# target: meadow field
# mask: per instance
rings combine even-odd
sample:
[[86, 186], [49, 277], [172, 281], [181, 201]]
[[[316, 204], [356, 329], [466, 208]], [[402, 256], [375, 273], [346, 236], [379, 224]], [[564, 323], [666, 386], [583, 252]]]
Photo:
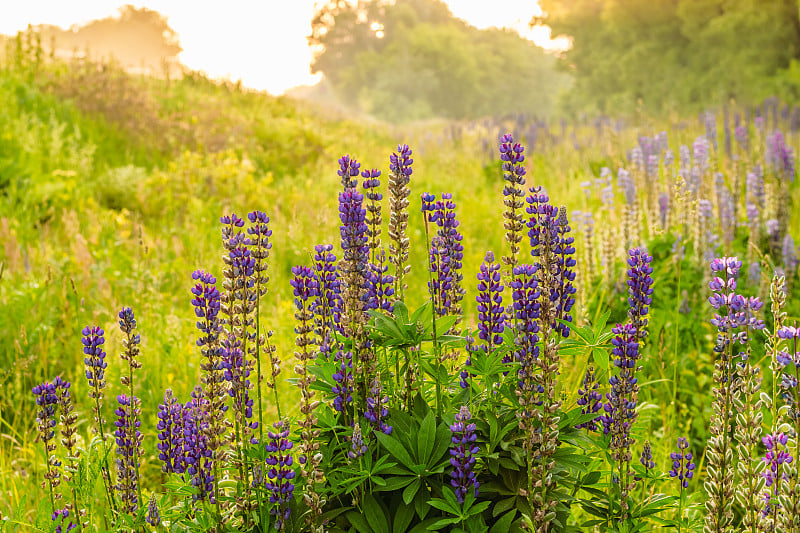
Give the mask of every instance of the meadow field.
[[729, 101], [696, 116], [592, 116], [562, 121], [519, 115], [464, 121], [433, 120], [400, 126], [254, 92], [193, 73], [176, 80], [140, 77], [89, 62], [50, 61], [29, 40], [0, 71], [0, 531], [184, 531], [591, 531], [799, 531], [800, 523], [797, 297], [798, 274], [795, 158], [800, 146], [800, 110], [774, 98], [749, 106]]

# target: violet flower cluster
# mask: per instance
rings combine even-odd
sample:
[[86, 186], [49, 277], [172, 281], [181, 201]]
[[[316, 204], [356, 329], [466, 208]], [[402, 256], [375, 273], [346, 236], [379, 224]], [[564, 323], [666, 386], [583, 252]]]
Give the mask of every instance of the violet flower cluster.
[[682, 488], [688, 488], [689, 480], [694, 476], [695, 463], [692, 463], [693, 453], [685, 451], [689, 445], [688, 440], [684, 437], [680, 437], [677, 442], [678, 451], [670, 453], [670, 457], [673, 462], [671, 470], [669, 472], [670, 477], [677, 478], [680, 483]]
[[139, 483], [138, 472], [141, 449], [142, 435], [140, 431], [139, 408], [139, 399], [122, 394], [117, 397], [118, 406], [114, 412], [116, 416], [114, 436], [116, 440], [117, 450], [117, 463], [118, 483], [117, 488], [120, 498], [122, 510], [129, 513], [135, 513], [139, 505]]
[[450, 473], [451, 485], [455, 490], [457, 501], [463, 504], [468, 493], [472, 492], [474, 496], [478, 497], [480, 484], [477, 479], [474, 469], [479, 448], [477, 444], [476, 424], [470, 422], [471, 414], [467, 406], [462, 406], [455, 417], [455, 422], [450, 427], [452, 434], [451, 440], [453, 445], [450, 451], [451, 458], [450, 463], [453, 469]]
[[653, 269], [650, 265], [652, 261], [652, 257], [644, 249], [636, 247], [629, 250], [627, 279], [629, 298], [628, 297], [629, 307], [628, 315], [635, 329], [639, 342], [643, 341], [647, 333], [649, 307], [652, 301], [653, 287], [653, 280], [651, 276]]
[[268, 480], [265, 486], [270, 492], [269, 500], [273, 507], [269, 512], [276, 518], [275, 527], [278, 531], [283, 530], [284, 522], [289, 518], [291, 511], [289, 505], [292, 500], [295, 486], [292, 482], [295, 476], [293, 468], [293, 458], [290, 451], [293, 447], [293, 443], [289, 438], [290, 430], [287, 423], [279, 421], [273, 424], [275, 431], [268, 431], [269, 440], [265, 447], [268, 454], [266, 462], [269, 468], [267, 475]]

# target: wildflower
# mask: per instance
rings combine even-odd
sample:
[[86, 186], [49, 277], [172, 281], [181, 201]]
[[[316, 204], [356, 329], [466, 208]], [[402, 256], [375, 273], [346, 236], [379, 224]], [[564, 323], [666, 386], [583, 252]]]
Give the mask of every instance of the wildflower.
[[502, 334], [505, 328], [505, 317], [502, 294], [504, 288], [501, 282], [500, 265], [495, 263], [495, 258], [493, 252], [487, 252], [478, 276], [478, 288], [479, 294], [477, 298], [478, 308], [478, 321], [479, 339], [483, 341], [486, 354], [492, 354], [494, 347], [502, 345]]
[[436, 250], [437, 262], [437, 268], [436, 273], [441, 306], [437, 311], [442, 315], [460, 315], [462, 311], [460, 304], [465, 293], [463, 286], [463, 276], [461, 272], [463, 256], [462, 234], [458, 231], [459, 222], [456, 218], [455, 209], [456, 205], [450, 193], [442, 193], [441, 199], [434, 204], [435, 217], [434, 219], [438, 227], [437, 233], [431, 244], [431, 251]]
[[[220, 344], [220, 335], [223, 329], [219, 317], [222, 296], [216, 287], [216, 278], [206, 271], [198, 270], [193, 272], [192, 279], [197, 282], [191, 290], [193, 296], [191, 302], [198, 320], [196, 324], [201, 334], [196, 343], [200, 349], [203, 359], [200, 366], [203, 372], [202, 381], [204, 389], [204, 396], [209, 405], [209, 417], [207, 426], [209, 447], [214, 453], [221, 446], [225, 427], [224, 417], [228, 407], [225, 403], [225, 383], [224, 366]], [[165, 405], [168, 400], [165, 394]]]
[[288, 438], [290, 433], [288, 423], [280, 421], [273, 423], [274, 431], [268, 431], [269, 440], [265, 447], [268, 454], [266, 462], [269, 468], [267, 475], [268, 480], [265, 486], [270, 493], [269, 500], [273, 507], [269, 512], [276, 517], [275, 529], [280, 531], [284, 529], [284, 522], [289, 518], [291, 511], [289, 504], [293, 498], [294, 486], [291, 481], [296, 477], [292, 468], [293, 460], [291, 453], [286, 453], [293, 448], [293, 442]]
[[315, 315], [315, 332], [318, 337], [318, 342], [321, 352], [329, 355], [332, 351], [331, 343], [333, 332], [341, 332], [340, 320], [342, 307], [341, 292], [341, 285], [336, 266], [336, 256], [332, 253], [333, 245], [329, 244], [315, 245], [315, 252], [313, 256], [314, 271], [319, 284], [319, 296], [311, 303], [311, 309]]
[[642, 452], [640, 458], [640, 463], [644, 466], [646, 471], [652, 470], [655, 466], [652, 456], [652, 449], [649, 441], [645, 441]]
[[155, 494], [151, 494], [148, 505], [148, 510], [145, 519], [147, 523], [154, 527], [158, 527], [161, 523], [161, 519], [159, 511], [158, 505]]
[[365, 445], [362, 434], [360, 422], [354, 425], [351, 441], [351, 450], [347, 452], [350, 459], [356, 459], [364, 455], [368, 451], [368, 447]]
[[636, 330], [636, 335], [639, 342], [643, 341], [647, 334], [648, 317], [649, 309], [652, 299], [653, 290], [652, 286], [653, 282], [651, 275], [653, 270], [650, 265], [652, 258], [643, 248], [634, 248], [629, 251], [628, 264], [629, 268], [627, 272], [628, 278], [629, 308], [628, 313], [631, 322]]
[[692, 453], [684, 451], [689, 447], [688, 440], [684, 437], [680, 437], [677, 442], [678, 452], [671, 453], [669, 457], [673, 460], [672, 468], [669, 472], [670, 477], [677, 478], [680, 483], [682, 488], [688, 488], [689, 481], [693, 476], [695, 467], [695, 463], [691, 462], [693, 457]]
[[116, 429], [114, 433], [117, 447], [117, 470], [119, 477], [117, 488], [120, 498], [122, 511], [128, 513], [135, 514], [138, 508], [140, 491], [139, 482], [139, 459], [141, 451], [142, 436], [139, 429], [141, 423], [139, 419], [140, 403], [138, 398], [122, 394], [117, 397], [118, 405], [114, 412], [117, 418], [115, 422]]
[[302, 441], [299, 448], [301, 468], [301, 472], [306, 481], [304, 496], [311, 502], [310, 506], [315, 516], [320, 514], [319, 498], [314, 489], [314, 483], [322, 477], [317, 456], [317, 451], [320, 445], [316, 442], [321, 430], [316, 429], [317, 419], [314, 411], [319, 402], [314, 399], [315, 391], [311, 388], [316, 378], [309, 370], [309, 363], [313, 363], [317, 356], [317, 351], [313, 348], [314, 344], [312, 319], [314, 315], [309, 309], [310, 299], [319, 297], [319, 285], [313, 270], [305, 266], [292, 267], [293, 278], [291, 284], [295, 298], [297, 324], [295, 328], [297, 349], [294, 354], [300, 363], [294, 369], [300, 375], [297, 384], [301, 391], [300, 410], [302, 417], [299, 423]]
[[522, 237], [521, 233], [524, 227], [522, 208], [524, 207], [524, 190], [526, 170], [522, 164], [525, 159], [523, 146], [519, 143], [515, 143], [511, 134], [501, 136], [500, 143], [500, 152], [502, 164], [503, 178], [507, 183], [503, 189], [504, 203], [506, 210], [503, 215], [505, 220], [504, 225], [506, 232], [506, 238], [510, 247], [510, 255], [503, 257], [503, 263], [509, 265], [513, 274], [513, 268], [517, 263], [517, 255]]
[[382, 432], [388, 435], [392, 433], [392, 426], [387, 425], [385, 421], [388, 416], [388, 410], [386, 406], [389, 402], [389, 397], [383, 395], [382, 384], [380, 378], [380, 374], [376, 373], [371, 385], [369, 397], [367, 399], [367, 409], [363, 416], [371, 423], [374, 430]]
[[102, 432], [102, 428], [103, 422], [101, 410], [101, 404], [103, 397], [103, 390], [106, 386], [105, 375], [105, 370], [108, 364], [105, 360], [106, 354], [102, 347], [105, 342], [104, 331], [100, 328], [95, 326], [91, 327], [86, 326], [82, 332], [83, 336], [82, 341], [84, 347], [83, 352], [87, 356], [84, 360], [86, 366], [86, 370], [85, 374], [89, 385], [89, 397], [95, 400], [94, 413], [95, 411], [95, 431]]
[[340, 168], [336, 173], [340, 176], [343, 189], [355, 188], [357, 185], [357, 180], [352, 178], [357, 178], [359, 174], [360, 165], [355, 158], [351, 158], [349, 154], [341, 157], [338, 162], [339, 162]]
[[51, 505], [55, 505], [54, 501], [59, 497], [53, 490], [61, 483], [57, 467], [61, 465], [54, 453], [56, 448], [55, 439], [55, 428], [57, 423], [56, 414], [56, 407], [58, 403], [58, 399], [56, 386], [50, 382], [44, 382], [39, 385], [33, 387], [32, 391], [38, 408], [36, 415], [36, 424], [40, 440], [42, 441], [45, 453], [46, 465], [45, 481], [49, 489]]
[[471, 415], [468, 406], [462, 406], [455, 418], [455, 422], [450, 427], [452, 434], [451, 440], [453, 445], [450, 451], [451, 458], [450, 463], [453, 468], [450, 474], [451, 478], [451, 485], [454, 489], [458, 502], [463, 504], [467, 494], [471, 491], [477, 499], [480, 485], [477, 479], [474, 469], [476, 461], [476, 455], [479, 451], [477, 444], [476, 425], [469, 422]]
[[779, 503], [780, 495], [781, 481], [788, 479], [788, 477], [784, 471], [784, 466], [793, 462], [793, 457], [787, 449], [788, 438], [786, 434], [781, 433], [763, 436], [762, 441], [767, 450], [762, 460], [768, 466], [761, 474], [765, 481], [766, 487], [772, 490], [764, 492], [764, 498], [765, 506], [762, 512], [763, 516], [775, 515], [777, 510], [781, 507]]
[[334, 409], [338, 412], [346, 412], [348, 404], [352, 403], [353, 399], [352, 395], [353, 389], [352, 355], [350, 351], [339, 350], [336, 354], [334, 359], [337, 364], [337, 371], [332, 375], [333, 379], [336, 383], [331, 390], [335, 396], [333, 402]]
[[69, 508], [60, 509], [54, 510], [51, 516], [51, 522], [57, 522], [54, 531], [56, 533], [68, 533], [72, 530], [78, 527], [73, 521], [66, 522], [70, 515]]
[[381, 248], [375, 255], [375, 261], [368, 265], [368, 271], [366, 275], [366, 281], [367, 291], [365, 297], [365, 310], [378, 309], [393, 312], [393, 304], [391, 298], [394, 294], [394, 278], [388, 272], [388, 268], [385, 251]]
[[142, 365], [140, 361], [136, 360], [140, 352], [139, 347], [141, 340], [140, 335], [135, 332], [137, 324], [133, 311], [130, 307], [123, 307], [118, 315], [120, 328], [125, 337], [123, 341], [124, 350], [120, 358], [128, 363], [129, 373], [127, 376], [123, 375], [120, 380], [124, 386], [130, 387], [131, 394], [133, 394], [133, 375], [135, 370], [139, 369]]
[[158, 457], [163, 462], [162, 471], [166, 473], [182, 473], [184, 469], [184, 459], [183, 455], [184, 445], [182, 405], [175, 398], [171, 389], [166, 389], [164, 396], [164, 402], [159, 405], [159, 410], [157, 415], [158, 421], [156, 428], [159, 432], [157, 448], [159, 452]]
[[[523, 264], [514, 267], [514, 276], [510, 283], [512, 291], [514, 325], [515, 329], [515, 348], [514, 357], [516, 361], [520, 363], [519, 378], [519, 386], [516, 392], [519, 399], [520, 407], [517, 414], [520, 418], [521, 429], [525, 430], [529, 428], [529, 419], [533, 417], [533, 411], [537, 402], [536, 397], [541, 390], [536, 380], [536, 361], [539, 357], [539, 327], [538, 320], [540, 307], [538, 285], [536, 277], [537, 265]], [[525, 446], [530, 448], [529, 442]]]
[[612, 340], [614, 360], [613, 364], [619, 370], [609, 378], [610, 392], [606, 394], [607, 401], [604, 406], [606, 414], [601, 417], [605, 433], [611, 436], [610, 448], [611, 456], [617, 470], [616, 479], [618, 485], [623, 520], [627, 515], [629, 506], [627, 500], [628, 495], [635, 485], [632, 471], [626, 460], [636, 440], [631, 435], [632, 427], [638, 417], [636, 410], [639, 387], [635, 376], [639, 357], [639, 346], [635, 328], [632, 324], [616, 325], [611, 332], [615, 335]]
[[214, 477], [212, 473], [212, 452], [208, 445], [207, 432], [204, 427], [207, 423], [208, 415], [208, 403], [203, 394], [202, 388], [198, 385], [192, 392], [190, 401], [183, 406], [183, 428], [185, 473], [190, 477], [192, 485], [197, 489], [197, 493], [192, 497], [196, 501], [208, 501], [215, 504]]
[[413, 164], [412, 151], [407, 144], [398, 145], [398, 152], [390, 155], [390, 175], [388, 183], [390, 215], [388, 230], [388, 234], [391, 241], [389, 247], [389, 260], [395, 267], [395, 292], [402, 300], [404, 292], [403, 276], [411, 270], [408, 261], [409, 241], [407, 234], [409, 197], [410, 193], [409, 183], [413, 170], [410, 166]]
[[381, 243], [381, 229], [382, 225], [381, 202], [383, 195], [377, 190], [380, 186], [380, 182], [379, 178], [381, 174], [380, 170], [374, 169], [362, 171], [361, 175], [364, 179], [362, 186], [366, 190], [365, 195], [369, 203], [366, 207], [367, 214], [366, 221], [368, 225], [369, 247], [373, 254], [374, 261], [374, 255]]
[[[599, 386], [593, 366], [589, 363], [582, 383], [582, 387], [578, 389], [578, 396], [577, 405], [581, 406], [581, 414], [591, 414], [598, 413], [603, 407], [602, 398], [602, 394], [598, 392]], [[585, 428], [590, 431], [595, 431], [599, 428], [595, 418], [577, 425], [576, 428]]]

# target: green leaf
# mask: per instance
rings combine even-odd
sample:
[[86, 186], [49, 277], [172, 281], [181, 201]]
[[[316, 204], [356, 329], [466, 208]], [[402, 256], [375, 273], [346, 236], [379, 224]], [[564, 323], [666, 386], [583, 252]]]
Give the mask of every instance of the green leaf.
[[358, 533], [373, 533], [373, 531], [370, 527], [367, 521], [363, 515], [356, 511], [348, 511], [345, 516], [350, 523], [355, 528]]
[[424, 520], [420, 523], [415, 526], [409, 533], [424, 533], [428, 531], [430, 526], [435, 523], [440, 519], [436, 518], [429, 518], [431, 519]]
[[433, 411], [429, 411], [422, 423], [417, 438], [417, 449], [418, 459], [421, 464], [428, 465], [434, 447], [436, 435], [436, 428], [435, 417]]
[[393, 533], [405, 533], [413, 518], [414, 512], [414, 508], [410, 505], [402, 504], [395, 507], [394, 511], [395, 513], [393, 523]]
[[394, 491], [406, 486], [410, 483], [417, 478], [408, 476], [395, 476], [384, 480], [385, 484], [382, 486], [375, 489], [377, 491]]
[[372, 494], [367, 494], [364, 500], [363, 510], [367, 521], [370, 526], [374, 531], [381, 532], [388, 531], [388, 521], [383, 510], [375, 498]]
[[398, 440], [392, 436], [379, 432], [375, 432], [376, 437], [383, 447], [387, 449], [387, 451], [400, 461], [400, 464], [409, 467], [416, 464], [413, 460], [408, 452]]
[[410, 504], [414, 498], [421, 485], [421, 479], [417, 478], [403, 490], [402, 497], [405, 504]]
[[409, 320], [408, 309], [405, 303], [401, 300], [397, 300], [394, 305], [393, 312], [396, 319], [398, 323], [403, 324], [408, 324]]
[[[456, 516], [460, 516], [460, 509], [458, 506], [454, 506], [449, 502], [442, 499], [436, 498], [431, 499], [427, 502], [430, 506], [448, 513]], [[444, 493], [447, 494], [447, 491]]]
[[507, 513], [496, 522], [489, 531], [489, 533], [508, 533], [512, 523], [516, 515], [517, 510], [513, 509]]

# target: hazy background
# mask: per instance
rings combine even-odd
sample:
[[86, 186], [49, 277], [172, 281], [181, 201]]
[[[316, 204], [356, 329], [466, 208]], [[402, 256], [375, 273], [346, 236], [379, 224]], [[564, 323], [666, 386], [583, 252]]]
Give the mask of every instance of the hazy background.
[[188, 68], [216, 79], [229, 79], [247, 88], [301, 98], [395, 122], [435, 118], [470, 119], [514, 113], [545, 115], [587, 112], [661, 113], [697, 111], [709, 106], [758, 101], [774, 94], [790, 102], [800, 96], [800, 13], [797, 0], [498, 0], [489, 2], [468, 0], [274, 1], [193, 2], [180, 0], [155, 0], [119, 7], [105, 0], [87, 0], [67, 4], [53, 0], [8, 3], [0, 9], [0, 34], [13, 35], [32, 24], [42, 37], [45, 48], [54, 43], [58, 57], [90, 55], [94, 59], [114, 58], [130, 72], [176, 76]]

